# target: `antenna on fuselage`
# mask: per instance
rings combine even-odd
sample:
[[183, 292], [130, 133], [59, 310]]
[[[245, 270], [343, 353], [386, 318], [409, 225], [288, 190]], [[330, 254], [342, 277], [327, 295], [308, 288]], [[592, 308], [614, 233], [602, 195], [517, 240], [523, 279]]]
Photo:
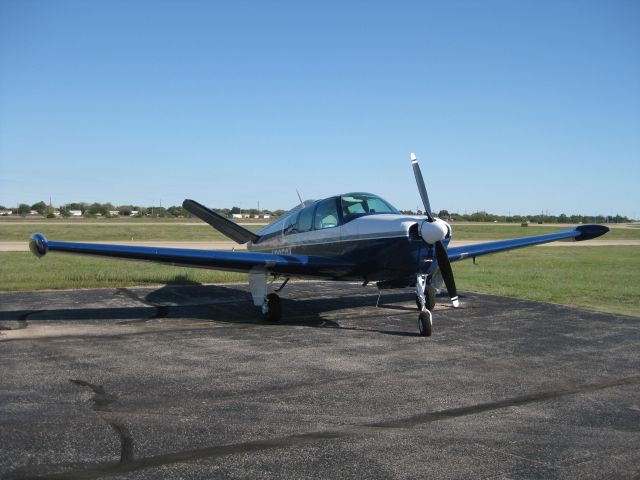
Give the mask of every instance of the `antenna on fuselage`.
[[300, 202], [300, 205], [303, 205], [303, 201], [300, 194], [298, 190], [296, 188], [296, 192]]

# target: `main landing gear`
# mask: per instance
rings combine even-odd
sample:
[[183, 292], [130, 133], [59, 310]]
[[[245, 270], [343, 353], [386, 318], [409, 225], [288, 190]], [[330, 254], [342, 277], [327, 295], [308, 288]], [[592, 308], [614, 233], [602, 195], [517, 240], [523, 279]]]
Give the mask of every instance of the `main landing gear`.
[[[264, 270], [259, 269], [249, 272], [249, 285], [254, 305], [260, 307], [264, 318], [269, 322], [276, 322], [280, 320], [282, 315], [282, 304], [279, 296], [275, 293], [271, 293], [267, 294], [269, 274]], [[288, 277], [284, 282], [276, 291], [281, 291], [288, 281]]]
[[262, 313], [265, 318], [268, 322], [277, 322], [281, 319], [282, 311], [282, 307], [280, 297], [275, 293], [271, 293], [266, 296], [261, 307]]
[[436, 291], [431, 285], [427, 283], [427, 275], [418, 274], [416, 281], [416, 304], [420, 313], [418, 319], [418, 324], [419, 334], [422, 336], [431, 336], [432, 332], [432, 316], [431, 312], [435, 306], [435, 299]]

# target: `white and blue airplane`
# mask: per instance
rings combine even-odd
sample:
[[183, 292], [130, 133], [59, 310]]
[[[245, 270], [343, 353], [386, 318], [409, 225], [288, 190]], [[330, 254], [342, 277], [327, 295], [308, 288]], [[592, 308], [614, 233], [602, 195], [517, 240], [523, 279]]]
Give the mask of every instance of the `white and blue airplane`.
[[[280, 299], [276, 292], [281, 291], [291, 277], [318, 278], [340, 281], [376, 282], [379, 289], [415, 287], [417, 304], [419, 311], [418, 323], [420, 335], [430, 336], [432, 331], [432, 314], [436, 294], [444, 284], [454, 309], [460, 305], [450, 262], [560, 240], [584, 241], [597, 237], [609, 231], [608, 227], [600, 225], [581, 225], [553, 233], [449, 248], [452, 232], [451, 226], [443, 220], [433, 216], [427, 192], [416, 156], [411, 154], [411, 161], [426, 216], [404, 215], [379, 196], [363, 192], [348, 193], [314, 201], [305, 201], [257, 233], [251, 231], [193, 200], [183, 201], [184, 208], [239, 244], [247, 244], [247, 252], [186, 249], [49, 241], [39, 232], [31, 236], [30, 249], [39, 258], [52, 251], [156, 262], [173, 265], [243, 272], [249, 273], [249, 285], [253, 301], [268, 321], [279, 321], [282, 311]], [[280, 287], [272, 291], [273, 279], [278, 277], [285, 279]]]

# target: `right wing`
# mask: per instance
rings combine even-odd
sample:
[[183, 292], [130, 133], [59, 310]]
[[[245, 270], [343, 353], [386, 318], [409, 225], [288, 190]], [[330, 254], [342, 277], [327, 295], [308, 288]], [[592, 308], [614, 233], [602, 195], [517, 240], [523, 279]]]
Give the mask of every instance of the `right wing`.
[[354, 269], [354, 264], [331, 257], [288, 254], [289, 255], [254, 252], [244, 252], [132, 246], [70, 242], [48, 241], [44, 235], [36, 233], [31, 236], [30, 249], [37, 257], [42, 257], [49, 251], [55, 251], [78, 254], [154, 262], [178, 266], [195, 267], [242, 272], [248, 272], [257, 267], [276, 274], [315, 277], [341, 278]]

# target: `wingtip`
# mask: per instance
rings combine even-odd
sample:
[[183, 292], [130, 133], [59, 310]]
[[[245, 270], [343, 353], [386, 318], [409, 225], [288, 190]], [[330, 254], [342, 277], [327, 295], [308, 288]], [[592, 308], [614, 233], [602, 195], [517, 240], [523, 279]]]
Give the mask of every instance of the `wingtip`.
[[39, 233], [35, 233], [31, 235], [29, 244], [29, 248], [34, 255], [39, 258], [44, 256], [48, 251], [48, 242], [46, 238], [43, 234]]
[[585, 225], [580, 225], [575, 228], [580, 232], [580, 235], [575, 238], [576, 241], [581, 241], [593, 239], [605, 234], [605, 233], [609, 232], [610, 228], [602, 225], [594, 224], [589, 224]]

